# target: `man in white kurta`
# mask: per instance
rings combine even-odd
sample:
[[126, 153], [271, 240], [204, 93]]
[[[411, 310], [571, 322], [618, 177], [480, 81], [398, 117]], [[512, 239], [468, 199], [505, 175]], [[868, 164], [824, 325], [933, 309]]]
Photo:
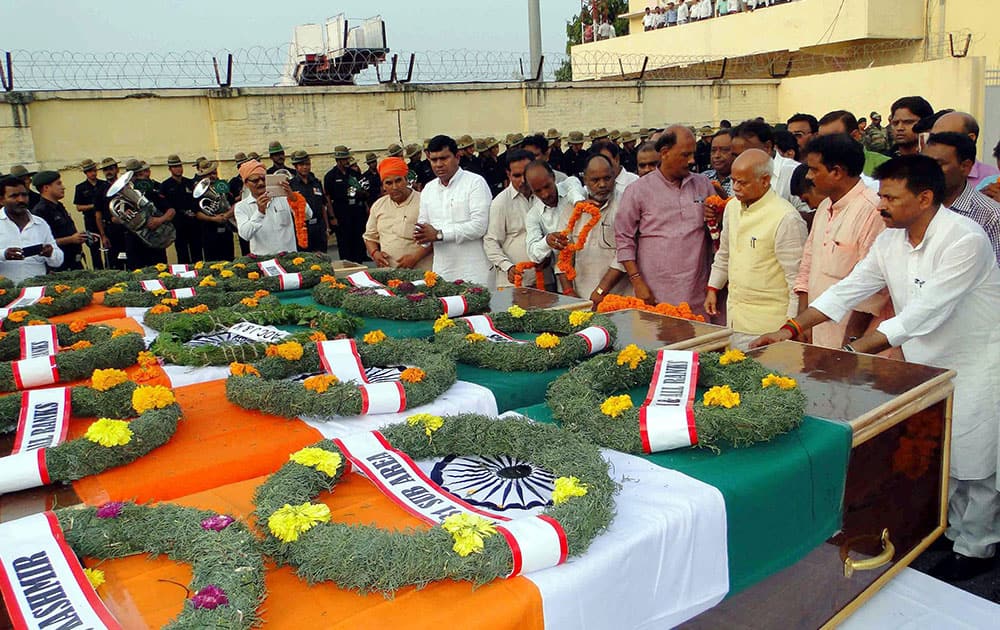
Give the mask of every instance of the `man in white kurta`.
[[434, 247], [433, 271], [447, 280], [461, 279], [478, 284], [489, 285], [491, 265], [484, 252], [483, 239], [488, 227], [490, 206], [492, 198], [488, 184], [482, 176], [460, 169], [456, 142], [448, 136], [435, 136], [428, 144], [428, 156], [436, 178], [428, 183], [421, 192], [419, 217], [414, 237], [419, 244]]
[[[509, 185], [493, 199], [490, 210], [489, 226], [484, 239], [484, 246], [487, 257], [495, 270], [497, 288], [513, 286], [513, 271], [517, 263], [529, 262], [526, 244], [525, 220], [533, 199], [530, 187], [525, 183], [524, 172], [527, 165], [533, 159], [530, 153], [523, 151], [515, 151], [507, 160], [507, 170]], [[522, 286], [531, 287], [535, 286], [535, 269], [525, 270], [522, 280]]]
[[[945, 183], [939, 166], [930, 158], [918, 155], [895, 158], [875, 169], [880, 183], [880, 207], [888, 227], [875, 241], [869, 253], [848, 276], [827, 290], [796, 318], [796, 324], [805, 329], [827, 320], [840, 320], [855, 306], [887, 286], [897, 314], [879, 325], [877, 331], [843, 347], [847, 350], [874, 353], [888, 346], [901, 346], [908, 361], [956, 370], [954, 397], [947, 539], [954, 541], [954, 553], [932, 569], [931, 574], [947, 581], [966, 579], [990, 569], [1000, 533], [1000, 494], [997, 485], [1000, 396], [1000, 327], [995, 325], [1000, 308], [1000, 273], [989, 241], [979, 224], [939, 206]], [[785, 327], [754, 342], [755, 346], [792, 337]]]
[[[250, 243], [250, 252], [257, 256], [269, 256], [284, 252], [292, 252], [297, 250], [296, 235], [292, 209], [288, 202], [288, 195], [293, 194], [286, 181], [281, 183], [285, 195], [272, 198], [266, 189], [266, 170], [257, 160], [250, 160], [240, 166], [240, 174], [250, 195], [246, 197], [236, 204], [234, 210], [239, 236]], [[307, 220], [313, 217], [311, 208], [305, 203], [305, 215]]]
[[[527, 215], [525, 223], [527, 252], [530, 259], [536, 263], [554, 262], [557, 252], [565, 247], [570, 240], [560, 232], [566, 227], [566, 221], [562, 218], [570, 216], [576, 203], [582, 200], [582, 196], [574, 189], [568, 189], [563, 192], [557, 188], [553, 171], [547, 163], [537, 160], [530, 164], [525, 172], [526, 180], [531, 188], [534, 199]], [[562, 273], [557, 268], [555, 272], [561, 290], [570, 295], [575, 295], [570, 282], [564, 278]]]

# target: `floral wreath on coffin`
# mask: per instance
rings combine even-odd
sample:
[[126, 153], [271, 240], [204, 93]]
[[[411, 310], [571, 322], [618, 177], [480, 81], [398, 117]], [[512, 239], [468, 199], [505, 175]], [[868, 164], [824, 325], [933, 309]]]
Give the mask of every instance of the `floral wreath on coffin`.
[[[78, 555], [103, 560], [141, 554], [164, 555], [174, 561], [191, 564], [193, 575], [182, 612], [164, 627], [169, 629], [186, 628], [252, 628], [262, 623], [257, 608], [265, 598], [264, 563], [256, 537], [246, 525], [227, 515], [171, 504], [148, 506], [127, 502], [110, 502], [98, 507], [60, 509], [54, 513], [68, 545]], [[99, 592], [107, 577], [100, 568], [89, 568], [83, 570], [94, 589]]]
[[[275, 341], [305, 343], [352, 336], [364, 322], [343, 312], [332, 313], [301, 305], [276, 303], [273, 299], [263, 302], [264, 295], [242, 299], [240, 303], [230, 307], [196, 313], [174, 312], [147, 312], [144, 324], [160, 332], [149, 350], [175, 364], [196, 366], [217, 365], [252, 361], [265, 357], [266, 347]], [[289, 333], [274, 329], [279, 325], [296, 325], [310, 327], [309, 331]], [[233, 338], [235, 342], [228, 343], [214, 337], [220, 332]], [[260, 290], [258, 294], [268, 293]]]
[[26, 311], [13, 311], [5, 322], [14, 322], [17, 329], [0, 332], [0, 391], [7, 392], [63, 382], [71, 382], [89, 377], [95, 369], [124, 368], [135, 364], [145, 346], [143, 336], [135, 332], [98, 325], [92, 325], [80, 319], [68, 324], [53, 325], [44, 320], [28, 320]]
[[[527, 560], [513, 553], [510, 532], [515, 521], [489, 518], [489, 514], [466, 505], [466, 511], [424, 519], [430, 528], [395, 532], [374, 527], [333, 523], [327, 505], [313, 502], [322, 492], [334, 491], [348, 465], [350, 438], [334, 441], [324, 440], [292, 454], [287, 463], [256, 490], [254, 501], [256, 518], [266, 532], [263, 549], [280, 563], [295, 566], [299, 575], [311, 583], [330, 580], [342, 588], [358, 591], [391, 593], [407, 585], [421, 586], [444, 579], [463, 580], [481, 584], [529, 569]], [[370, 434], [401, 462], [455, 455], [514, 456], [549, 470], [556, 478], [551, 505], [539, 516], [562, 533], [562, 559], [584, 553], [594, 538], [608, 526], [614, 516], [613, 497], [618, 488], [608, 475], [608, 465], [596, 447], [551, 425], [538, 424], [522, 418], [500, 420], [470, 413], [446, 417], [419, 414]], [[416, 472], [414, 481], [433, 487], [433, 482]]]
[[74, 312], [91, 304], [93, 295], [88, 287], [57, 283], [48, 285], [34, 286], [26, 286], [19, 289], [13, 288], [0, 288], [0, 316], [4, 317], [2, 328], [8, 330], [15, 328], [10, 324], [20, 324], [19, 318], [41, 319]]
[[[136, 385], [124, 371], [116, 369], [96, 369], [91, 376], [91, 385], [32, 391], [0, 397], [0, 430], [17, 429], [20, 422], [26, 422], [32, 404], [53, 409], [52, 396], [65, 401], [62, 408], [65, 415], [52, 413], [53, 417], [45, 420], [65, 426], [69, 416], [100, 418], [91, 423], [82, 437], [32, 450], [30, 443], [23, 442], [31, 436], [19, 434], [15, 442], [15, 454], [4, 460], [27, 455], [36, 464], [42, 485], [55, 482], [70, 482], [133, 462], [170, 440], [183, 414], [171, 391], [165, 387]], [[14, 479], [0, 479], [0, 490], [5, 482], [14, 483]], [[40, 485], [30, 483], [14, 489]]]
[[[398, 412], [432, 402], [454, 384], [457, 378], [454, 361], [436, 351], [430, 343], [421, 340], [391, 338], [378, 330], [365, 334], [362, 343], [347, 339], [302, 343], [290, 341], [266, 347], [266, 358], [253, 364], [233, 362], [230, 366], [231, 373], [226, 383], [226, 396], [229, 401], [246, 409], [258, 410], [284, 417], [308, 416], [331, 417]], [[372, 370], [379, 371], [379, 375], [367, 375]]]
[[222, 289], [233, 291], [252, 291], [263, 289], [271, 292], [313, 287], [317, 284], [321, 276], [332, 271], [328, 257], [322, 254], [306, 252], [291, 252], [261, 257], [249, 256], [237, 258], [233, 261], [197, 262], [193, 264], [171, 264], [159, 263], [152, 266], [136, 269], [130, 279], [149, 280], [155, 279], [173, 283], [169, 288], [196, 286], [207, 277]]
[[601, 446], [625, 452], [638, 454], [695, 444], [718, 452], [718, 444], [725, 443], [737, 448], [768, 441], [799, 426], [802, 421], [806, 399], [794, 379], [773, 373], [758, 362], [738, 350], [730, 350], [724, 353], [685, 353], [693, 356], [697, 383], [708, 390], [696, 399], [692, 388], [693, 425], [688, 426], [681, 444], [651, 449], [645, 416], [652, 392], [641, 406], [636, 406], [628, 394], [616, 394], [636, 387], [649, 386], [660, 367], [657, 353], [649, 354], [633, 344], [616, 353], [593, 358], [575, 367], [552, 382], [547, 393], [547, 403], [562, 427]]
[[402, 269], [384, 269], [353, 273], [342, 281], [332, 276], [324, 276], [320, 284], [314, 288], [313, 297], [317, 303], [333, 307], [340, 307], [351, 313], [366, 317], [400, 320], [432, 320], [444, 315], [454, 316], [486, 312], [489, 308], [490, 294], [483, 286], [466, 282], [462, 280], [446, 281], [434, 272]]
[[70, 270], [30, 277], [20, 283], [20, 287], [68, 285], [76, 289], [83, 287], [92, 293], [103, 291], [116, 283], [130, 280], [135, 277], [129, 271], [119, 270]]
[[[181, 310], [199, 307], [210, 309], [228, 307], [238, 304], [245, 298], [263, 298], [271, 293], [265, 289], [238, 291], [226, 290], [209, 275], [197, 281], [195, 286], [182, 286], [190, 281], [186, 279], [168, 279], [136, 280], [118, 283], [106, 290], [104, 297], [104, 305], [111, 307], [130, 307], [149, 308], [161, 305], [166, 306], [173, 310]], [[265, 300], [277, 302], [277, 297]]]
[[[616, 327], [608, 317], [587, 311], [541, 310], [528, 311], [516, 305], [504, 312], [454, 319], [443, 316], [434, 323], [434, 343], [463, 363], [501, 371], [522, 371], [539, 372], [571, 365], [590, 355], [612, 347], [616, 339]], [[512, 338], [510, 333], [539, 333], [533, 341], [523, 341]]]

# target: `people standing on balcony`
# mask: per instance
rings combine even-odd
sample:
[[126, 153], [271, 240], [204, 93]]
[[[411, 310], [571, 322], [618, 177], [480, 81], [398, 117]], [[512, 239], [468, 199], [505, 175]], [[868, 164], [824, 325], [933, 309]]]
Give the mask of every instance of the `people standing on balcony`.
[[643, 25], [644, 31], [654, 30], [656, 27], [657, 17], [661, 11], [660, 7], [656, 7], [655, 11], [651, 10], [651, 8], [647, 6], [645, 9], [645, 14], [643, 17]]
[[933, 115], [934, 110], [925, 98], [918, 96], [907, 96], [896, 100], [891, 107], [890, 124], [892, 128], [892, 137], [895, 155], [914, 155], [919, 153], [920, 148], [918, 134], [912, 129], [921, 119]]
[[726, 15], [730, 12], [729, 9], [729, 4], [727, 0], [718, 0], [716, 7], [716, 16], [720, 17]]
[[677, 25], [682, 25], [686, 24], [689, 20], [690, 13], [688, 5], [686, 0], [680, 0], [677, 7], [677, 19], [676, 21]]
[[[977, 120], [971, 114], [956, 111], [945, 114], [939, 118], [934, 124], [931, 131], [932, 134], [947, 132], [953, 132], [967, 135], [975, 144], [978, 140], [980, 129]], [[1000, 174], [997, 167], [975, 160], [967, 178], [974, 188], [979, 186], [982, 180]]]
[[798, 143], [800, 152], [805, 149], [806, 146], [818, 132], [819, 124], [815, 116], [803, 113], [797, 113], [787, 120], [786, 125], [787, 131], [794, 135]]

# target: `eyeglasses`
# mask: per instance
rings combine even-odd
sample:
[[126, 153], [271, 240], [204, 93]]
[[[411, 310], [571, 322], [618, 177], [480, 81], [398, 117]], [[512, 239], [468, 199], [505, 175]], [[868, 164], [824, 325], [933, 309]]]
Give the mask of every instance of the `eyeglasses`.
[[245, 180], [245, 183], [250, 184], [256, 184], [265, 181], [265, 177], [259, 176], [255, 177], [252, 177]]

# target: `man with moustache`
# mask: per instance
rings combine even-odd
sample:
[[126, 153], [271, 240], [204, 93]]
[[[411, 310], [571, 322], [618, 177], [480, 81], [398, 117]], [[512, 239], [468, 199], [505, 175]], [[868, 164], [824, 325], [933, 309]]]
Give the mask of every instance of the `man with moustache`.
[[114, 158], [105, 157], [98, 166], [105, 180], [104, 194], [95, 198], [95, 218], [104, 228], [104, 233], [108, 241], [105, 246], [108, 250], [107, 255], [111, 268], [120, 269], [127, 268], [126, 253], [126, 229], [110, 210], [110, 200], [106, 194], [111, 185], [116, 181], [119, 175], [119, 168], [118, 163]]
[[636, 149], [636, 173], [640, 178], [656, 170], [660, 163], [660, 156], [655, 146], [655, 142], [649, 141], [645, 141]]
[[[615, 183], [613, 165], [604, 154], [595, 154], [588, 159], [584, 174], [584, 182], [588, 200], [599, 208], [601, 216], [599, 223], [593, 227], [583, 248], [575, 254], [574, 264], [577, 274], [574, 284], [574, 292], [580, 296], [589, 296], [595, 310], [607, 294], [628, 295], [632, 293], [624, 267], [617, 261], [617, 249], [615, 237], [615, 222], [620, 195]], [[578, 221], [572, 237], [577, 240], [585, 222]], [[562, 216], [562, 225], [568, 225], [570, 216]]]
[[704, 171], [704, 175], [714, 182], [718, 183], [727, 198], [732, 196], [731, 170], [734, 157], [732, 149], [732, 137], [728, 130], [723, 130], [716, 133], [712, 139], [710, 157], [710, 170]]
[[83, 256], [82, 246], [87, 240], [86, 232], [78, 232], [71, 217], [61, 201], [65, 195], [65, 188], [57, 171], [40, 171], [33, 176], [32, 180], [35, 188], [40, 194], [40, 202], [30, 211], [36, 216], [42, 219], [48, 224], [57, 244], [64, 252], [64, 263], [52, 271], [78, 270], [83, 268], [82, 260]]
[[[0, 202], [4, 206], [0, 215], [0, 251], [2, 255], [0, 262], [0, 274], [13, 282], [18, 283], [30, 277], [44, 275], [50, 269], [56, 269], [62, 265], [64, 258], [62, 250], [58, 247], [49, 227], [44, 220], [31, 214], [28, 209], [28, 191], [22, 180], [17, 177], [8, 176], [0, 179]], [[36, 245], [41, 245], [40, 253], [34, 255], [24, 256], [23, 249]]]
[[729, 325], [733, 330], [731, 347], [743, 350], [759, 335], [778, 326], [797, 313], [798, 302], [794, 290], [807, 231], [804, 221], [792, 205], [778, 196], [771, 186], [772, 166], [770, 156], [757, 149], [747, 149], [733, 162], [732, 173], [735, 199], [730, 200], [723, 215], [720, 246], [713, 263], [703, 309], [711, 316], [719, 314], [717, 293], [728, 286], [727, 315]]
[[896, 316], [881, 323], [876, 330], [842, 347], [849, 352], [872, 353], [900, 345], [908, 361], [955, 370], [951, 449], [947, 539], [953, 543], [953, 552], [932, 568], [930, 575], [949, 582], [966, 580], [991, 570], [1000, 532], [1000, 494], [997, 487], [998, 410], [1000, 402], [1000, 328], [991, 324], [1000, 310], [1000, 274], [993, 249], [979, 224], [940, 206], [945, 194], [945, 176], [935, 160], [922, 154], [895, 158], [876, 168], [875, 177], [880, 181], [879, 208], [887, 228], [876, 240], [868, 255], [844, 278], [811, 303], [809, 308], [778, 330], [760, 337], [750, 345], [756, 347], [792, 338], [822, 322], [842, 319], [856, 304], [887, 287], [896, 310]]
[[[526, 245], [526, 218], [533, 201], [533, 196], [530, 186], [526, 183], [525, 172], [528, 164], [535, 159], [531, 152], [523, 149], [509, 153], [507, 160], [507, 177], [510, 184], [494, 198], [491, 204], [489, 222], [483, 242], [486, 255], [496, 273], [496, 287], [513, 287], [515, 266], [518, 262], [529, 262], [529, 258]], [[523, 286], [534, 288], [536, 269], [527, 269], [523, 276]]]
[[[287, 181], [280, 182], [286, 196], [273, 198], [267, 193], [266, 178], [267, 173], [265, 168], [258, 160], [249, 160], [240, 166], [240, 174], [250, 195], [236, 204], [235, 211], [239, 236], [250, 242], [251, 253], [256, 256], [270, 256], [283, 252], [297, 251], [297, 246], [294, 219], [287, 197], [294, 194]], [[306, 204], [306, 220], [312, 218], [312, 209]]]
[[[528, 165], [525, 172], [525, 178], [532, 191], [534, 198], [526, 219], [526, 246], [529, 259], [537, 264], [549, 264], [553, 262], [557, 252], [565, 248], [569, 242], [567, 237], [560, 232], [565, 226], [577, 202], [582, 200], [583, 196], [576, 188], [561, 188], [557, 186], [554, 172], [549, 164], [543, 160], [535, 160]], [[567, 295], [576, 296], [572, 283], [557, 269], [555, 273], [560, 291]]]
[[99, 213], [96, 209], [99, 198], [105, 194], [110, 185], [98, 179], [98, 166], [92, 159], [86, 159], [79, 165], [86, 179], [75, 187], [73, 202], [77, 211], [82, 213], [84, 220], [84, 226], [87, 231], [100, 237], [99, 240], [88, 242], [92, 263], [94, 270], [104, 269], [104, 261], [101, 248], [107, 248], [110, 243], [105, 233], [103, 223], [99, 218]]
[[170, 175], [160, 186], [160, 191], [166, 201], [167, 206], [175, 209], [176, 215], [174, 221], [177, 236], [174, 244], [179, 264], [188, 264], [202, 260], [204, 253], [202, 230], [196, 216], [196, 203], [193, 197], [194, 181], [184, 176], [184, 165], [178, 155], [171, 155], [166, 159]]
[[366, 226], [364, 238], [368, 254], [378, 267], [431, 270], [433, 249], [422, 247], [414, 241], [414, 232], [420, 209], [420, 193], [411, 188], [407, 179], [408, 167], [401, 157], [394, 156], [383, 159], [377, 168], [382, 179], [381, 188], [386, 194], [377, 199], [372, 207]]

